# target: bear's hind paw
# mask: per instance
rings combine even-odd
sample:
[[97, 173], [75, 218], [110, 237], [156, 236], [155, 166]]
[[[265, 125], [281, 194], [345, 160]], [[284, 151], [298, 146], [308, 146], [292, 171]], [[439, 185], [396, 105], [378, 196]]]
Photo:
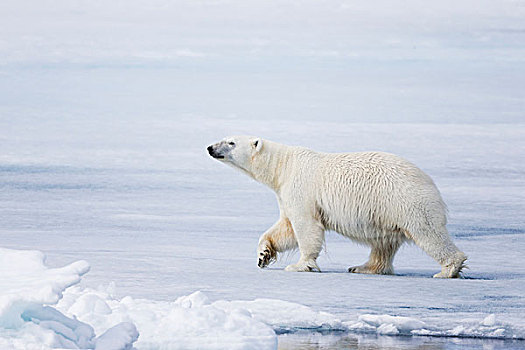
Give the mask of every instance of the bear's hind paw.
[[296, 264], [292, 264], [287, 266], [284, 271], [293, 272], [311, 272], [316, 271], [321, 272], [320, 268], [319, 267], [315, 261], [309, 261], [305, 262], [300, 262]]
[[348, 272], [353, 273], [363, 273], [367, 274], [368, 273], [372, 273], [367, 269], [366, 265], [360, 265], [358, 266], [349, 267], [348, 269]]
[[374, 268], [367, 264], [362, 265], [350, 267], [348, 268], [348, 272], [352, 273], [369, 274], [391, 275], [395, 274], [394, 273], [394, 269], [390, 266], [382, 267], [381, 268], [377, 267]]
[[433, 276], [435, 278], [461, 278], [462, 269], [467, 268], [468, 268], [465, 262], [467, 258], [462, 252], [461, 254], [457, 260], [450, 264], [446, 265], [442, 267], [442, 271], [438, 273]]

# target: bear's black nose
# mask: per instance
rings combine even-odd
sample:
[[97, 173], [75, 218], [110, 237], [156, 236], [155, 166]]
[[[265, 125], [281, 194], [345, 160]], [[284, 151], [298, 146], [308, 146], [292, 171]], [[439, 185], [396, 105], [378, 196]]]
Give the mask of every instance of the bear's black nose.
[[210, 145], [207, 149], [209, 153], [209, 155], [216, 159], [224, 159], [224, 156], [220, 153], [215, 150], [213, 146], [214, 145]]

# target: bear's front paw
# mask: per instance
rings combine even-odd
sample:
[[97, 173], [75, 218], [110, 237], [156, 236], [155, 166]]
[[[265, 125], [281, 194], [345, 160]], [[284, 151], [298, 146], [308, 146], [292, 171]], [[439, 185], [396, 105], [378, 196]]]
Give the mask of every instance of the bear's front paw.
[[258, 267], [260, 268], [264, 268], [275, 261], [276, 260], [276, 256], [275, 251], [268, 246], [263, 246], [262, 248], [258, 249]]

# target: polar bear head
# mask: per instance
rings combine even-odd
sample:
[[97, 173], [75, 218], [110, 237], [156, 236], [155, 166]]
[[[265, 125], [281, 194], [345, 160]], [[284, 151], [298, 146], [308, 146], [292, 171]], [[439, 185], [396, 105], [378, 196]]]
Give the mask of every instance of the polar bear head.
[[207, 148], [209, 154], [214, 158], [229, 165], [239, 169], [253, 176], [253, 159], [259, 154], [263, 148], [263, 140], [257, 137], [243, 136], [234, 136], [232, 137], [228, 137], [212, 145]]

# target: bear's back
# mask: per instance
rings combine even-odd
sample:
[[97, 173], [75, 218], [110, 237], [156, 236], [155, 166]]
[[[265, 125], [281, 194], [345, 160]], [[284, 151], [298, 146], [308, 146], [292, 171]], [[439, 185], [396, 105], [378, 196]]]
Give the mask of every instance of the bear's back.
[[337, 231], [353, 231], [367, 226], [379, 228], [393, 229], [410, 220], [409, 215], [425, 216], [427, 211], [431, 211], [433, 215], [439, 215], [446, 222], [446, 207], [432, 179], [415, 165], [400, 157], [389, 153], [379, 152], [359, 152], [355, 153], [322, 154], [322, 164], [317, 175], [321, 185], [317, 187], [318, 208], [327, 219], [326, 226]]

